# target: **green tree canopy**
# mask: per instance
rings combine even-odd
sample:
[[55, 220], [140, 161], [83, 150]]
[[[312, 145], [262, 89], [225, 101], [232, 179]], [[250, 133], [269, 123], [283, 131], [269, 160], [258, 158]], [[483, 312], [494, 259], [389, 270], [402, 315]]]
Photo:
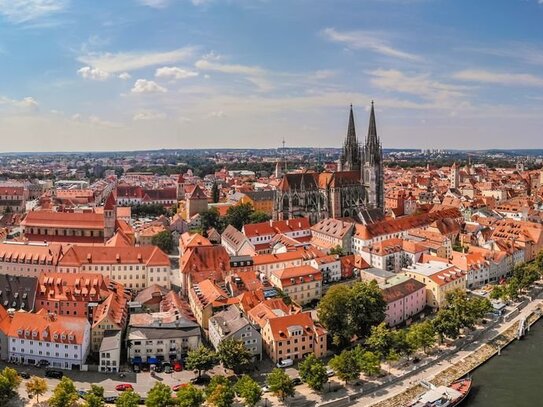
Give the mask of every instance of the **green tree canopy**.
[[358, 379], [360, 376], [361, 371], [360, 366], [357, 359], [357, 351], [345, 350], [340, 353], [340, 354], [335, 356], [330, 360], [329, 364], [332, 368], [336, 374], [338, 378], [346, 383]]
[[43, 395], [47, 392], [48, 388], [47, 382], [44, 378], [33, 376], [26, 382], [26, 389], [30, 399], [31, 398], [36, 397], [37, 404], [39, 402], [39, 397]]
[[116, 407], [138, 407], [139, 405], [140, 400], [140, 396], [132, 390], [128, 390], [123, 392], [122, 393], [116, 401], [115, 403]]
[[369, 376], [375, 376], [379, 374], [381, 370], [381, 363], [379, 355], [373, 352], [363, 349], [359, 344], [353, 351], [354, 355], [359, 367], [361, 372]]
[[226, 223], [230, 224], [236, 228], [236, 229], [241, 230], [243, 226], [251, 221], [251, 217], [254, 212], [253, 206], [249, 203], [242, 203], [228, 208], [226, 218]]
[[255, 211], [250, 215], [249, 219], [249, 223], [260, 223], [269, 221], [272, 218], [269, 214], [262, 211]]
[[325, 364], [312, 353], [304, 358], [304, 359], [299, 365], [299, 373], [302, 380], [312, 389], [317, 391], [321, 391], [328, 380], [327, 371]]
[[165, 230], [160, 232], [152, 237], [151, 243], [159, 248], [166, 253], [171, 253], [173, 249], [174, 245], [171, 231]]
[[204, 398], [203, 391], [199, 389], [195, 386], [189, 383], [187, 386], [181, 387], [177, 393], [177, 400], [180, 407], [199, 407], [203, 404]]
[[211, 195], [213, 203], [218, 203], [220, 199], [220, 191], [217, 183], [215, 182], [214, 181], [211, 190]]
[[231, 369], [238, 373], [242, 371], [252, 362], [252, 353], [247, 349], [242, 341], [233, 339], [228, 339], [220, 342], [217, 351], [217, 356], [218, 358], [225, 368]]
[[328, 331], [332, 338], [333, 343], [337, 346], [343, 346], [348, 343], [353, 333], [353, 329], [350, 316], [351, 292], [349, 288], [341, 285], [333, 285], [321, 299], [318, 306], [318, 316], [319, 320]]
[[212, 207], [208, 210], [200, 213], [201, 221], [202, 232], [205, 237], [208, 230], [214, 228], [221, 234], [224, 228], [222, 221], [221, 223], [220, 215], [217, 208]]
[[144, 404], [148, 407], [167, 407], [174, 406], [177, 404], [172, 395], [171, 388], [167, 385], [158, 381], [151, 389], [148, 393]]
[[206, 402], [211, 405], [215, 407], [228, 407], [232, 406], [235, 396], [234, 390], [232, 385], [226, 377], [222, 376], [213, 376], [212, 380], [205, 390], [206, 396]]
[[350, 317], [353, 322], [353, 330], [360, 338], [364, 338], [371, 332], [371, 327], [380, 323], [385, 319], [386, 302], [383, 298], [381, 290], [374, 279], [370, 282], [363, 281], [355, 283], [351, 289], [352, 291], [350, 305]]
[[197, 349], [189, 351], [186, 359], [185, 364], [186, 369], [191, 370], [198, 370], [198, 376], [200, 377], [202, 373], [214, 367], [217, 363], [217, 356], [215, 352], [205, 346], [201, 345]]
[[269, 387], [271, 392], [278, 397], [283, 401], [288, 397], [294, 396], [295, 392], [294, 388], [294, 384], [292, 380], [282, 369], [278, 368], [274, 368], [268, 375], [267, 379], [267, 383]]
[[8, 367], [5, 367], [0, 373], [0, 404], [6, 403], [6, 402], [17, 394], [17, 390], [21, 382], [21, 379], [18, 374], [16, 370]]
[[245, 406], [248, 407], [253, 407], [261, 400], [262, 396], [262, 390], [259, 384], [253, 379], [247, 375], [243, 375], [238, 381], [235, 386], [235, 390], [238, 395], [242, 398]]
[[64, 376], [55, 388], [52, 396], [48, 401], [48, 407], [70, 407], [76, 405], [79, 397], [74, 384], [68, 377]]
[[409, 328], [406, 335], [406, 339], [407, 341], [413, 349], [421, 349], [427, 354], [428, 349], [435, 345], [436, 341], [436, 331], [435, 331], [431, 321], [427, 320], [422, 322], [412, 324]]

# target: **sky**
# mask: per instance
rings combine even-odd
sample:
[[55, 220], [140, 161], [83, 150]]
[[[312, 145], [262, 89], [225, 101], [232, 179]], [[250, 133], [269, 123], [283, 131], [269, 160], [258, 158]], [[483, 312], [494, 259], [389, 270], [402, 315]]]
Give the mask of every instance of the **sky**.
[[374, 99], [379, 135], [385, 148], [457, 148], [466, 149], [513, 148], [543, 148], [543, 0], [0, 0], [0, 151], [91, 151], [175, 148], [279, 148], [284, 137], [287, 146], [340, 147], [346, 134], [349, 106], [353, 103], [359, 139], [366, 137], [369, 105]]

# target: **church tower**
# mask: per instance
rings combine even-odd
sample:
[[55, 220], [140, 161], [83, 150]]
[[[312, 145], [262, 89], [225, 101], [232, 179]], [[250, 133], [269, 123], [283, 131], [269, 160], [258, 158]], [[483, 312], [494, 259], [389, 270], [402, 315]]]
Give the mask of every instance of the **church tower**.
[[460, 184], [459, 167], [456, 163], [455, 161], [451, 167], [450, 180], [450, 188], [453, 189], [458, 189]]
[[116, 201], [115, 194], [112, 190], [108, 196], [105, 202], [104, 207], [104, 237], [106, 241], [111, 238], [115, 234], [116, 228], [116, 210], [117, 206]]
[[368, 209], [378, 208], [384, 211], [384, 178], [383, 159], [382, 146], [377, 134], [374, 106], [373, 100], [371, 106], [369, 125], [367, 137], [362, 152], [362, 160], [363, 164], [362, 169], [361, 178], [365, 193], [365, 203]]
[[361, 171], [361, 155], [360, 146], [356, 134], [354, 119], [353, 108], [351, 104], [350, 110], [347, 135], [343, 147], [343, 149], [338, 166], [340, 171]]

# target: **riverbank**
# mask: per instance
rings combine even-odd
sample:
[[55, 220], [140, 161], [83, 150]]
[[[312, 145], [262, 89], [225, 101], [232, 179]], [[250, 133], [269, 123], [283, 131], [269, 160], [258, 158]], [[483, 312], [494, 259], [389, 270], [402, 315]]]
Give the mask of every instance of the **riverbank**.
[[376, 392], [358, 397], [354, 404], [375, 407], [402, 407], [427, 390], [418, 384], [422, 380], [428, 381], [435, 385], [447, 385], [471, 372], [497, 354], [506, 346], [516, 340], [520, 321], [526, 318], [526, 326], [528, 330], [543, 314], [543, 301], [535, 300], [527, 305], [515, 318], [501, 325], [497, 333], [486, 338], [482, 338], [478, 341], [474, 341], [473, 344], [482, 343], [473, 349], [466, 351], [459, 351], [450, 359], [422, 371], [408, 381], [404, 380], [398, 383], [386, 392]]

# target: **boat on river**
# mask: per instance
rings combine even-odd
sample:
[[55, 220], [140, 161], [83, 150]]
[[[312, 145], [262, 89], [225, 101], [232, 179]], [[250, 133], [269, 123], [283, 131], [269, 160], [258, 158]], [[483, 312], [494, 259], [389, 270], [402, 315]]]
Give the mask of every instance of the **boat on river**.
[[429, 383], [420, 383], [428, 387], [428, 391], [423, 394], [418, 398], [409, 403], [404, 407], [453, 407], [457, 406], [466, 398], [470, 391], [472, 386], [472, 379], [468, 377], [468, 378], [461, 379], [454, 382], [449, 386], [435, 386]]

